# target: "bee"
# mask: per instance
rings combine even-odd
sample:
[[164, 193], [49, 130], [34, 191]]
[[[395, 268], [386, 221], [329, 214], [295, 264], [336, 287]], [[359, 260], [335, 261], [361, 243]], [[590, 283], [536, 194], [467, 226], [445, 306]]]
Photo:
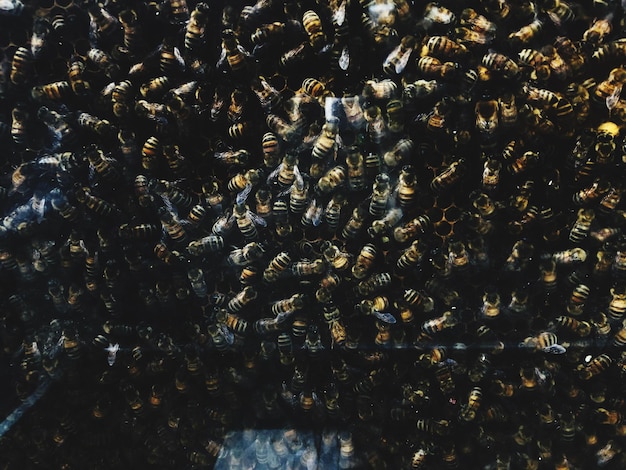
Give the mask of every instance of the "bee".
[[143, 33], [135, 10], [129, 9], [121, 11], [118, 15], [118, 19], [122, 26], [123, 32], [123, 43], [124, 45], [123, 52], [127, 53], [130, 57], [135, 57], [141, 54], [145, 49], [145, 43], [143, 37]]
[[208, 25], [209, 15], [210, 10], [209, 5], [203, 2], [199, 2], [196, 6], [194, 10], [192, 11], [190, 19], [186, 27], [184, 39], [184, 44], [185, 48], [189, 53], [194, 54], [199, 52], [203, 46], [205, 42], [206, 29]]
[[[362, 91], [362, 95], [367, 98], [373, 100], [388, 100], [394, 98], [398, 90], [398, 87], [396, 83], [390, 79], [385, 79], [381, 81], [371, 80], [366, 81]], [[345, 110], [346, 103], [348, 103], [355, 107], [360, 102], [353, 100], [351, 104], [346, 98], [345, 103], [343, 99], [341, 100]]]
[[373, 217], [379, 218], [383, 216], [387, 209], [392, 188], [391, 189], [390, 179], [388, 175], [384, 173], [380, 173], [376, 178], [372, 188], [372, 192], [368, 210]]
[[360, 281], [356, 288], [355, 287], [355, 292], [363, 296], [368, 296], [381, 289], [383, 289], [391, 284], [392, 280], [391, 274], [385, 272], [375, 274], [366, 280]]
[[293, 143], [298, 138], [299, 134], [299, 130], [296, 126], [289, 123], [284, 119], [277, 115], [269, 113], [266, 117], [266, 123], [270, 130], [283, 140], [284, 142]]
[[22, 46], [17, 48], [13, 56], [11, 64], [10, 81], [15, 85], [23, 85], [27, 83], [32, 75], [34, 58], [30, 49]]
[[476, 122], [476, 127], [484, 136], [492, 136], [498, 128], [499, 122], [499, 102], [496, 100], [490, 100], [486, 101], [478, 101], [475, 106]]
[[461, 407], [460, 414], [460, 418], [465, 421], [473, 421], [476, 417], [478, 411], [480, 407], [482, 399], [482, 389], [479, 387], [474, 387], [470, 392], [468, 398], [468, 402]]
[[303, 15], [302, 20], [302, 24], [309, 38], [309, 43], [315, 52], [320, 52], [327, 44], [327, 37], [323, 29], [321, 20], [317, 13], [312, 10], [308, 10]]
[[357, 147], [353, 146], [348, 151], [346, 157], [347, 176], [348, 188], [352, 191], [360, 191], [365, 189], [365, 170], [364, 159], [361, 153]]
[[326, 268], [323, 259], [316, 259], [312, 261], [303, 260], [293, 263], [291, 267], [291, 271], [295, 277], [300, 277], [309, 276], [323, 273]]
[[141, 85], [139, 90], [142, 96], [147, 99], [157, 99], [163, 96], [171, 87], [171, 79], [167, 76], [159, 76], [161, 77], [152, 78], [147, 82]]
[[529, 48], [521, 50], [518, 55], [519, 61], [522, 64], [532, 67], [533, 71], [530, 78], [541, 81], [545, 81], [549, 79], [551, 72], [549, 64], [549, 59], [539, 51]]
[[373, 244], [369, 243], [364, 245], [361, 249], [354, 265], [351, 270], [353, 275], [356, 279], [363, 279], [371, 268], [376, 258], [377, 254], [376, 248]]
[[342, 279], [337, 275], [331, 272], [321, 279], [319, 283], [319, 287], [315, 295], [317, 301], [323, 304], [330, 304], [332, 301], [332, 295], [340, 283]]
[[186, 229], [176, 215], [164, 207], [161, 207], [158, 212], [163, 228], [167, 234], [174, 243], [179, 243], [183, 244], [187, 242], [188, 234]]
[[89, 188], [84, 187], [77, 189], [75, 194], [76, 198], [79, 202], [99, 216], [106, 218], [118, 216], [120, 212], [118, 208], [114, 205], [101, 198], [92, 195]]
[[247, 305], [257, 298], [258, 294], [256, 290], [251, 286], [247, 286], [233, 297], [227, 304], [226, 309], [229, 313], [238, 313]]
[[111, 15], [108, 11], [99, 4], [91, 3], [87, 5], [88, 14], [91, 20], [90, 25], [93, 33], [95, 33], [96, 37], [105, 38], [114, 34], [119, 29], [119, 23], [115, 17]]
[[365, 223], [367, 214], [367, 209], [358, 205], [353, 211], [350, 218], [342, 229], [341, 233], [341, 237], [345, 240], [351, 240], [356, 238], [362, 229]]
[[457, 319], [456, 319], [451, 311], [446, 311], [442, 316], [423, 322], [421, 326], [421, 330], [425, 333], [430, 335], [439, 333], [447, 329], [454, 328], [458, 323]]
[[509, 43], [514, 47], [522, 47], [527, 45], [540, 35], [543, 29], [544, 25], [543, 21], [539, 19], [535, 19], [530, 23], [524, 26], [518, 30], [513, 32], [509, 34], [508, 39]]
[[273, 170], [278, 164], [281, 158], [281, 150], [279, 141], [275, 134], [271, 132], [268, 132], [263, 135], [262, 139], [262, 143], [263, 159], [265, 167]]
[[609, 191], [611, 187], [609, 182], [607, 180], [600, 178], [596, 178], [593, 182], [591, 186], [583, 188], [577, 192], [572, 197], [572, 201], [577, 205], [587, 205], [596, 201], [604, 197]]
[[90, 86], [89, 82], [85, 81], [83, 77], [85, 70], [85, 64], [83, 60], [80, 56], [73, 56], [70, 62], [70, 65], [68, 71], [68, 80], [72, 90], [77, 96], [86, 96], [90, 90]]
[[270, 191], [266, 189], [262, 188], [257, 191], [255, 195], [256, 207], [256, 214], [260, 217], [267, 220], [272, 214], [272, 195]]
[[279, 279], [281, 273], [285, 271], [288, 267], [292, 260], [288, 252], [284, 251], [276, 255], [270, 262], [268, 266], [264, 271], [263, 276], [263, 280], [268, 283], [272, 283]]
[[31, 88], [31, 95], [34, 100], [38, 101], [42, 101], [46, 99], [56, 101], [64, 99], [71, 95], [71, 89], [70, 84], [66, 81], [58, 81], [39, 86], [35, 86]]
[[569, 37], [560, 36], [555, 39], [554, 46], [558, 54], [565, 60], [572, 71], [575, 74], [581, 71], [586, 62], [585, 56], [581, 52], [578, 47]]
[[260, 244], [256, 242], [250, 242], [242, 248], [231, 251], [227, 259], [228, 263], [233, 266], [243, 266], [260, 259], [265, 254], [265, 248]]
[[613, 28], [611, 21], [613, 15], [608, 15], [607, 17], [595, 20], [589, 28], [583, 33], [582, 42], [586, 45], [597, 47], [603, 42], [605, 38], [611, 34]]
[[577, 335], [581, 337], [588, 337], [591, 333], [591, 325], [589, 322], [575, 319], [575, 318], [567, 316], [557, 316], [554, 321], [557, 325], [561, 327], [565, 328], [571, 331]]
[[337, 146], [336, 142], [338, 131], [338, 120], [328, 121], [322, 126], [322, 132], [318, 138], [317, 138], [313, 147], [312, 154], [313, 159], [324, 161], [330, 157], [335, 155]]
[[437, 436], [443, 436], [448, 435], [450, 431], [449, 427], [450, 423], [446, 420], [438, 420], [430, 419], [426, 418], [417, 420], [416, 425], [417, 430], [424, 433]]
[[431, 56], [440, 59], [444, 59], [451, 58], [449, 59], [462, 58], [467, 55], [468, 51], [464, 45], [460, 44], [446, 36], [432, 36], [425, 39], [421, 52], [421, 56]]
[[11, 113], [12, 120], [10, 133], [14, 142], [19, 145], [24, 145], [27, 141], [27, 123], [30, 116], [26, 109], [19, 107], [14, 107]]
[[114, 78], [119, 72], [119, 65], [114, 62], [111, 56], [102, 50], [95, 48], [91, 48], [87, 54], [87, 58], [99, 69], [103, 71], [106, 76], [110, 79]]
[[261, 172], [258, 170], [252, 169], [243, 173], [239, 173], [234, 176], [228, 181], [227, 185], [227, 189], [231, 192], [241, 192], [258, 184], [261, 178]]
[[77, 125], [83, 129], [89, 130], [104, 138], [110, 136], [113, 130], [111, 123], [107, 120], [98, 118], [98, 117], [83, 112], [78, 114], [77, 119]]
[[385, 74], [393, 76], [401, 74], [404, 70], [409, 62], [411, 55], [417, 44], [415, 37], [410, 35], [406, 35], [401, 40], [399, 45], [392, 51], [389, 54], [383, 62], [382, 69]]
[[414, 240], [411, 245], [411, 246], [404, 250], [396, 262], [396, 266], [399, 271], [405, 271], [413, 267], [418, 265], [421, 261], [423, 257], [424, 253], [424, 249], [419, 240]]
[[417, 61], [417, 66], [420, 72], [428, 79], [442, 79], [451, 78], [455, 75], [459, 68], [459, 65], [453, 62], [442, 62], [437, 58], [429, 56], [422, 56]]
[[187, 271], [187, 276], [193, 290], [197, 297], [201, 298], [201, 299], [206, 297], [208, 293], [207, 285], [205, 281], [203, 271], [199, 268], [192, 268]]
[[394, 228], [394, 239], [400, 243], [404, 243], [414, 239], [418, 233], [425, 233], [431, 224], [430, 220], [426, 214], [415, 218], [409, 221], [402, 226]]
[[350, 265], [351, 261], [351, 255], [341, 250], [334, 244], [331, 242], [325, 241], [321, 248], [323, 256], [325, 261], [337, 271], [342, 271], [348, 269]]
[[248, 162], [251, 156], [249, 152], [243, 148], [239, 150], [230, 150], [222, 152], [217, 152], [214, 154], [214, 158], [228, 166], [245, 166]]
[[500, 73], [504, 78], [511, 79], [516, 78], [520, 71], [519, 66], [511, 59], [505, 55], [495, 52], [489, 52], [482, 57], [481, 64], [490, 71]]
[[338, 227], [341, 215], [341, 212], [346, 203], [346, 196], [342, 193], [335, 193], [324, 210], [324, 218], [327, 224], [328, 229], [332, 232], [336, 231]]
[[161, 227], [157, 225], [153, 224], [144, 223], [135, 225], [123, 224], [119, 226], [118, 230], [118, 234], [121, 238], [125, 239], [144, 240], [148, 240], [153, 238], [158, 235], [161, 231]]
[[582, 243], [588, 235], [590, 230], [591, 225], [595, 218], [595, 211], [592, 209], [586, 209], [582, 208], [578, 210], [577, 220], [572, 227], [570, 231], [569, 238], [570, 241], [576, 244]]
[[384, 154], [383, 159], [384, 163], [388, 166], [392, 168], [397, 166], [404, 161], [409, 161], [414, 150], [414, 142], [410, 139], [400, 139], [394, 146], [392, 149]]
[[240, 44], [236, 37], [235, 33], [231, 29], [222, 30], [222, 50], [220, 59], [218, 63], [218, 68], [222, 63], [226, 63], [232, 72], [239, 74], [244, 73], [248, 67], [250, 55]]
[[361, 106], [359, 96], [343, 96], [341, 100], [342, 107], [348, 123], [353, 129], [357, 131], [365, 127], [366, 122], [363, 110]]
[[462, 158], [453, 162], [442, 172], [438, 175], [434, 177], [430, 184], [431, 189], [436, 192], [440, 192], [458, 183], [465, 171], [465, 160]]
[[333, 191], [338, 187], [344, 184], [346, 177], [346, 170], [343, 166], [339, 165], [332, 168], [325, 173], [319, 180], [316, 187], [323, 193], [329, 193]]
[[305, 298], [304, 294], [295, 294], [291, 296], [291, 297], [274, 302], [271, 306], [271, 313], [276, 316], [288, 313], [292, 313], [303, 308], [305, 304]]
[[258, 236], [258, 231], [256, 225], [266, 226], [267, 222], [249, 209], [248, 205], [241, 203], [236, 203], [233, 209], [233, 216], [236, 220], [237, 226], [246, 240], [255, 240]]
[[612, 297], [609, 303], [608, 308], [608, 316], [611, 321], [621, 321], [626, 311], [626, 290], [623, 286], [619, 285], [610, 289], [610, 293]]
[[594, 377], [606, 371], [613, 363], [613, 359], [609, 355], [605, 354], [600, 354], [599, 356], [586, 358], [585, 363], [578, 365], [577, 370], [579, 375], [582, 380], [589, 380]]

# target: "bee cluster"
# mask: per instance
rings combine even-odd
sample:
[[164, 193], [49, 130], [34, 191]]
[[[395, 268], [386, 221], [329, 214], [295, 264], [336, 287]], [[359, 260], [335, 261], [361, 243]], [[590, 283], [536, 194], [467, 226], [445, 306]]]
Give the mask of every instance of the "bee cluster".
[[3, 150], [0, 184], [0, 333], [6, 418], [0, 425], [0, 462], [4, 468], [163, 468], [352, 468], [617, 469], [626, 467], [626, 387], [626, 208], [623, 201], [626, 161], [626, 100], [620, 97], [626, 78], [626, 20], [622, 4], [613, 0], [587, 2], [479, 0], [431, 3], [400, 0], [307, 0], [236, 2], [89, 0], [0, 1], [0, 138]]

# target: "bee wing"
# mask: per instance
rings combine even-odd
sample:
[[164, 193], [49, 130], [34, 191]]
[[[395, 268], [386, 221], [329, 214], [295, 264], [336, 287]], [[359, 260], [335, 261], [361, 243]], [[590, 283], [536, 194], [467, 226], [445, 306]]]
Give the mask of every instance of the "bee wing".
[[615, 89], [611, 95], [607, 96], [605, 102], [606, 102], [606, 106], [610, 113], [613, 109], [614, 109], [618, 102], [620, 98], [620, 96], [622, 89], [622, 85], [618, 85]]
[[543, 348], [542, 351], [551, 354], [559, 354], [557, 355], [563, 354], [566, 352], [566, 348], [561, 345], [557, 344], [553, 344], [553, 345]]
[[264, 227], [267, 226], [267, 222], [263, 218], [259, 216], [255, 213], [251, 211], [248, 211], [247, 214], [255, 225], [259, 225]]
[[297, 183], [299, 188], [302, 188], [304, 185], [304, 180], [300, 171], [297, 165], [294, 165], [294, 170], [293, 168], [295, 178], [295, 182]]
[[340, 26], [344, 23], [346, 15], [346, 3], [348, 3], [344, 0], [333, 13], [333, 18], [337, 24], [339, 26]]
[[341, 52], [338, 62], [340, 68], [345, 71], [349, 68], [350, 61], [349, 50], [347, 45], [345, 46], [344, 46]]
[[266, 181], [268, 183], [278, 175], [278, 174], [282, 169], [284, 164], [282, 162], [281, 164], [277, 166], [277, 168], [270, 173]]
[[227, 325], [220, 324], [219, 327], [222, 334], [227, 344], [231, 345], [234, 344], [234, 333], [228, 329]]
[[395, 65], [395, 70], [397, 74], [400, 74], [405, 68], [409, 61], [410, 57], [412, 53], [412, 49], [408, 49], [403, 53], [398, 61]]
[[386, 323], [393, 324], [395, 324], [397, 321], [395, 317], [392, 314], [384, 312], [380, 312], [376, 310], [373, 310], [372, 314], [377, 318]]
[[238, 205], [242, 205], [246, 200], [252, 189], [252, 185], [251, 184], [247, 184], [245, 188], [236, 196], [236, 204]]
[[108, 352], [108, 358], [107, 358], [109, 366], [113, 366], [116, 360], [117, 352], [118, 352], [120, 348], [118, 343], [114, 344], [110, 344], [107, 348], [104, 349]]

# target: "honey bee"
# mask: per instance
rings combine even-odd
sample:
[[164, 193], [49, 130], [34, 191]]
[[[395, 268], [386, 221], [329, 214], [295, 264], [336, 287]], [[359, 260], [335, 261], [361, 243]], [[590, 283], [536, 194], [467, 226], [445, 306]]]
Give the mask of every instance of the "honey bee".
[[384, 73], [388, 75], [398, 75], [403, 72], [409, 62], [412, 53], [416, 46], [416, 40], [414, 36], [408, 35], [402, 38], [399, 45], [390, 53], [383, 62], [382, 68]]
[[247, 191], [246, 187], [247, 188], [251, 188], [256, 185], [260, 181], [261, 177], [261, 171], [252, 169], [243, 173], [239, 173], [234, 176], [228, 181], [227, 185], [227, 189], [231, 192], [240, 192]]
[[115, 77], [119, 72], [119, 65], [113, 61], [112, 57], [101, 49], [91, 48], [87, 54], [87, 58], [97, 67], [104, 72], [107, 77], [111, 79]]
[[291, 296], [291, 297], [277, 301], [272, 304], [270, 309], [272, 313], [276, 316], [281, 314], [292, 313], [303, 308], [304, 306], [305, 298], [304, 294], [295, 294]]
[[263, 159], [265, 167], [273, 170], [278, 164], [281, 158], [281, 150], [279, 141], [275, 134], [271, 132], [268, 132], [263, 135], [262, 139], [262, 143]]
[[431, 56], [440, 59], [460, 59], [467, 55], [468, 51], [464, 45], [460, 44], [446, 36], [432, 36], [425, 39], [422, 47], [421, 54], [423, 56]]
[[400, 139], [394, 146], [393, 148], [384, 154], [383, 159], [384, 163], [388, 166], [393, 168], [399, 165], [404, 161], [410, 160], [411, 155], [414, 150], [414, 142], [410, 139]]
[[302, 24], [309, 38], [309, 43], [315, 52], [320, 52], [327, 44], [327, 37], [323, 29], [321, 20], [317, 13], [312, 10], [308, 10], [303, 15], [302, 20]]
[[417, 66], [420, 72], [428, 79], [445, 79], [454, 77], [459, 69], [459, 64], [452, 62], [442, 62], [437, 58], [429, 56], [422, 56], [417, 61]]
[[455, 327], [458, 323], [457, 319], [456, 319], [451, 311], [446, 311], [442, 316], [423, 322], [421, 326], [421, 330], [425, 333], [430, 335], [438, 333], [446, 329], [450, 329]]
[[33, 64], [34, 58], [30, 49], [22, 46], [17, 48], [12, 58], [10, 77], [11, 83], [19, 86], [27, 83], [32, 75]]
[[438, 192], [442, 191], [458, 183], [465, 171], [465, 160], [462, 158], [453, 162], [442, 172], [438, 175], [434, 177], [430, 184], [431, 190]]
[[584, 44], [597, 47], [602, 43], [607, 36], [611, 34], [613, 27], [611, 22], [613, 14], [604, 18], [596, 19], [588, 29], [583, 34], [582, 41]]
[[21, 145], [26, 144], [27, 140], [27, 122], [30, 116], [26, 109], [24, 109], [21, 107], [14, 107], [11, 113], [12, 120], [10, 133], [13, 140], [16, 144]]
[[351, 240], [356, 238], [364, 226], [366, 219], [367, 213], [367, 209], [358, 205], [353, 211], [351, 216], [342, 229], [341, 233], [341, 237], [345, 240]]
[[449, 427], [450, 423], [446, 420], [423, 419], [419, 419], [416, 423], [416, 427], [418, 431], [429, 434], [437, 436], [443, 436], [448, 435], [450, 431]]
[[490, 100], [486, 101], [478, 101], [475, 106], [476, 120], [476, 128], [484, 135], [488, 136], [493, 135], [498, 128], [499, 122], [499, 102], [496, 100]]
[[206, 30], [208, 23], [210, 7], [205, 3], [201, 2], [196, 5], [194, 10], [192, 11], [189, 22], [187, 23], [184, 40], [184, 44], [185, 48], [189, 53], [194, 54], [198, 53], [203, 46], [205, 41]]
[[382, 173], [377, 176], [373, 185], [371, 198], [369, 206], [369, 213], [374, 217], [379, 218], [383, 216], [387, 209], [392, 191], [389, 175]]
[[68, 143], [73, 142], [76, 137], [74, 131], [66, 120], [64, 116], [42, 105], [37, 112], [37, 116], [50, 130], [53, 133], [56, 140], [55, 144]]
[[587, 337], [591, 332], [591, 325], [588, 321], [578, 320], [572, 317], [566, 316], [557, 316], [554, 321], [557, 325], [573, 332], [577, 335], [581, 337]]
[[500, 73], [504, 78], [511, 79], [516, 78], [520, 71], [519, 66], [511, 59], [505, 55], [495, 52], [489, 52], [482, 57], [481, 64], [490, 71]]
[[425, 233], [432, 223], [427, 216], [423, 215], [415, 218], [409, 221], [402, 226], [394, 229], [394, 239], [400, 243], [404, 243], [414, 239], [419, 233]]
[[288, 252], [284, 251], [274, 257], [270, 262], [268, 266], [264, 271], [263, 276], [263, 280], [268, 283], [274, 282], [278, 279], [282, 272], [286, 270], [291, 262], [291, 258]]
[[346, 171], [344, 167], [339, 165], [332, 168], [325, 173], [319, 180], [316, 187], [323, 193], [329, 193], [333, 191], [338, 187], [344, 184], [346, 177]]
[[609, 355], [605, 354], [601, 354], [595, 357], [589, 356], [585, 359], [585, 363], [581, 364], [577, 367], [578, 374], [582, 380], [589, 380], [594, 377], [606, 371], [613, 363], [613, 359]]
[[582, 189], [575, 193], [572, 197], [573, 202], [577, 205], [586, 205], [602, 198], [608, 193], [611, 187], [609, 182], [601, 178], [596, 178], [593, 182], [591, 186]]
[[538, 36], [540, 35], [542, 31], [544, 26], [543, 22], [539, 19], [535, 19], [530, 23], [524, 26], [518, 30], [513, 32], [508, 35], [508, 40], [513, 47], [521, 47], [525, 46], [534, 40]]
[[113, 128], [111, 124], [108, 120], [98, 118], [98, 117], [83, 112], [78, 114], [77, 119], [77, 125], [83, 129], [89, 130], [104, 138], [112, 135]]
[[619, 285], [610, 289], [610, 293], [612, 297], [609, 303], [608, 308], [608, 316], [610, 320], [615, 321], [621, 321], [626, 311], [626, 290], [623, 286]]
[[264, 255], [265, 249], [262, 245], [256, 242], [251, 242], [240, 249], [237, 248], [231, 251], [227, 259], [228, 263], [233, 266], [243, 266], [259, 259]]

